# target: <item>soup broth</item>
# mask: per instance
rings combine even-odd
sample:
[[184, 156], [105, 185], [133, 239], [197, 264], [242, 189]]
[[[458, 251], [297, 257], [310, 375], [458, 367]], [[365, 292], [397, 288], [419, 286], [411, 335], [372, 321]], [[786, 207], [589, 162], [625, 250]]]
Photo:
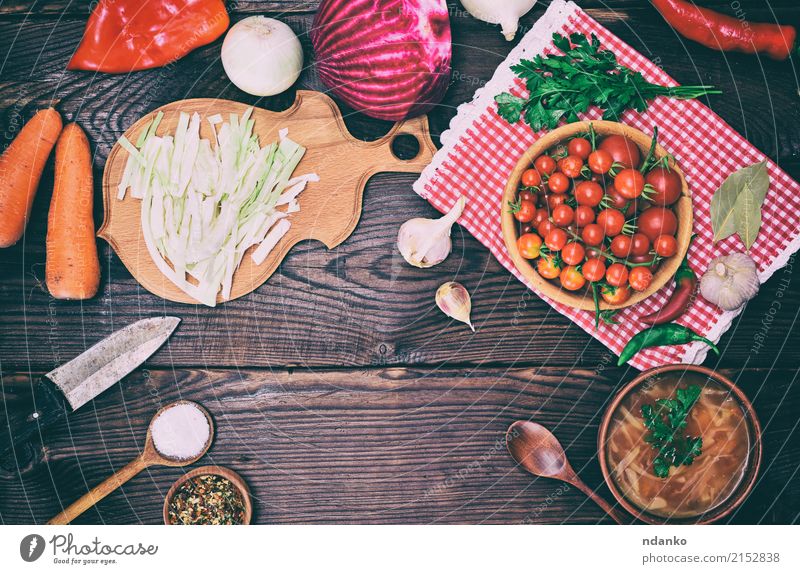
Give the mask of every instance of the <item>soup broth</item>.
[[[727, 388], [699, 373], [691, 372], [666, 372], [634, 390], [621, 402], [611, 419], [606, 446], [607, 459], [613, 480], [626, 498], [641, 509], [658, 516], [670, 518], [686, 518], [700, 515], [716, 507], [731, 496], [745, 476], [750, 448], [750, 428], [740, 404]], [[675, 398], [676, 389], [696, 385], [702, 389], [700, 396], [688, 414], [685, 435], [702, 438], [702, 454], [690, 465], [670, 467], [667, 479], [656, 476], [653, 465], [658, 451], [644, 440], [649, 433], [642, 416], [642, 406], [646, 404], [655, 405], [657, 399]]]

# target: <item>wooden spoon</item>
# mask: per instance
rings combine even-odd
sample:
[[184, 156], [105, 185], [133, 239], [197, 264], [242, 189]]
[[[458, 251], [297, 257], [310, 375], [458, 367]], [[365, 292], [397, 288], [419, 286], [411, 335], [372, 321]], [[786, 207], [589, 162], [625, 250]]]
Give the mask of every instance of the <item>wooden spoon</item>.
[[585, 484], [577, 475], [567, 460], [563, 447], [552, 433], [540, 424], [528, 421], [516, 421], [509, 427], [506, 437], [507, 448], [517, 463], [530, 473], [534, 475], [560, 480], [574, 486], [584, 493], [606, 512], [617, 524], [628, 524], [632, 522], [622, 513], [614, 508]]
[[[108, 478], [50, 520], [47, 524], [54, 525], [68, 524], [146, 468], [157, 465], [173, 467], [179, 467], [191, 464], [198, 460], [208, 451], [214, 436], [214, 425], [210, 414], [199, 404], [189, 401], [181, 400], [162, 407], [151, 420], [147, 432], [144, 448], [141, 454], [124, 467]], [[205, 415], [209, 425], [209, 438], [200, 453], [195, 457], [188, 459], [171, 459], [159, 453], [154, 444], [152, 437], [152, 429], [155, 421], [164, 411], [181, 404], [190, 404], [196, 407]]]

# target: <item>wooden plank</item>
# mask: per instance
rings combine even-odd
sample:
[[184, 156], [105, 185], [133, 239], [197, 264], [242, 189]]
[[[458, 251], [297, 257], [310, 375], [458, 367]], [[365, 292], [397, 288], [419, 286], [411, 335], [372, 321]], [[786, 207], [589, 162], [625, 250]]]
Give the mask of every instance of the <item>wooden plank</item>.
[[[161, 406], [179, 397], [201, 401], [217, 420], [217, 439], [204, 463], [224, 464], [241, 473], [253, 489], [258, 523], [335, 522], [412, 523], [594, 523], [606, 521], [600, 511], [576, 491], [544, 479], [534, 480], [512, 464], [503, 444], [504, 431], [513, 420], [532, 418], [553, 429], [567, 450], [571, 461], [588, 483], [607, 495], [595, 456], [597, 428], [602, 411], [624, 373], [610, 368], [601, 377], [585, 370], [542, 369], [441, 369], [432, 371], [397, 368], [360, 371], [151, 370], [137, 373], [47, 434], [45, 451], [37, 450], [36, 461], [17, 472], [0, 472], [0, 519], [1, 523], [42, 522], [66, 505], [135, 456], [150, 417]], [[800, 443], [796, 422], [800, 407], [796, 371], [746, 370], [734, 375], [754, 402], [765, 429], [765, 461], [759, 485], [731, 523], [787, 523], [795, 520], [800, 484], [795, 479]], [[138, 477], [81, 518], [80, 523], [158, 523], [164, 494], [181, 470], [155, 469]], [[5, 376], [4, 387], [12, 390], [12, 408], [20, 408], [27, 376]]]
[[[0, 264], [6, 276], [0, 284], [0, 365], [5, 371], [32, 368], [50, 369], [76, 355], [103, 336], [146, 315], [167, 314], [180, 316], [184, 322], [166, 346], [152, 358], [151, 365], [264, 366], [340, 366], [424, 364], [547, 364], [595, 368], [615, 358], [605, 348], [522, 286], [473, 238], [459, 228], [454, 231], [454, 253], [441, 265], [424, 271], [413, 268], [404, 262], [395, 248], [396, 229], [408, 216], [435, 216], [434, 210], [410, 190], [413, 175], [379, 175], [367, 186], [363, 219], [349, 240], [331, 252], [316, 242], [301, 243], [291, 252], [274, 277], [251, 295], [213, 309], [167, 302], [147, 293], [138, 285], [101, 240], [102, 282], [99, 297], [82, 303], [53, 301], [43, 288], [47, 192], [37, 199], [37, 217], [30, 226], [27, 244], [0, 251]], [[723, 366], [770, 366], [777, 362], [800, 365], [800, 326], [797, 321], [800, 286], [794, 273], [777, 273], [722, 339]], [[453, 278], [461, 282], [472, 291], [477, 334], [448, 319], [434, 307], [433, 296], [438, 285]], [[764, 335], [765, 343], [758, 347], [756, 336]]]

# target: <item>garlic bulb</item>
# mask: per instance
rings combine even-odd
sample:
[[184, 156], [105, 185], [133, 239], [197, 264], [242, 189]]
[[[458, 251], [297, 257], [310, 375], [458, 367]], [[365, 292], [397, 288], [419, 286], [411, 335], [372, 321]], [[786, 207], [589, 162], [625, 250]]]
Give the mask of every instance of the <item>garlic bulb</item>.
[[303, 53], [300, 41], [289, 26], [280, 21], [262, 16], [252, 16], [239, 21], [228, 31], [221, 49], [221, 60], [225, 71], [230, 80], [241, 90], [254, 96], [270, 96], [284, 92], [293, 85], [298, 78], [303, 67]]
[[452, 225], [460, 216], [463, 210], [465, 201], [462, 195], [447, 214], [439, 219], [416, 218], [406, 221], [400, 228], [398, 235], [397, 244], [400, 252], [406, 261], [413, 266], [421, 268], [428, 268], [442, 262], [450, 253], [452, 246], [450, 235]]
[[437, 305], [443, 313], [452, 318], [468, 325], [474, 333], [475, 329], [471, 322], [470, 316], [471, 310], [471, 299], [469, 294], [465, 287], [459, 283], [450, 281], [440, 286], [437, 291], [435, 298]]
[[760, 282], [758, 278], [756, 265], [750, 256], [744, 253], [735, 253], [725, 256], [719, 257], [711, 261], [708, 269], [701, 279], [700, 290], [703, 297], [708, 301], [727, 311], [736, 310], [758, 293]]
[[488, 23], [501, 25], [503, 34], [508, 41], [513, 40], [518, 29], [518, 19], [529, 12], [536, 3], [536, 0], [461, 0], [464, 7], [473, 17]]

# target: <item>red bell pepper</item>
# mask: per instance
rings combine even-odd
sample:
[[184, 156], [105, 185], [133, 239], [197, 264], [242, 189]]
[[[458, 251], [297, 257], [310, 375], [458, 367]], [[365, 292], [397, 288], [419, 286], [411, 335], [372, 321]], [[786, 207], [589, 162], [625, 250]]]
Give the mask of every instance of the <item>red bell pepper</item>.
[[184, 56], [196, 48], [211, 43], [223, 34], [229, 25], [229, 16], [222, 0], [100, 0], [90, 16], [83, 39], [68, 65], [69, 70], [89, 70], [113, 73], [122, 73], [164, 66]]

